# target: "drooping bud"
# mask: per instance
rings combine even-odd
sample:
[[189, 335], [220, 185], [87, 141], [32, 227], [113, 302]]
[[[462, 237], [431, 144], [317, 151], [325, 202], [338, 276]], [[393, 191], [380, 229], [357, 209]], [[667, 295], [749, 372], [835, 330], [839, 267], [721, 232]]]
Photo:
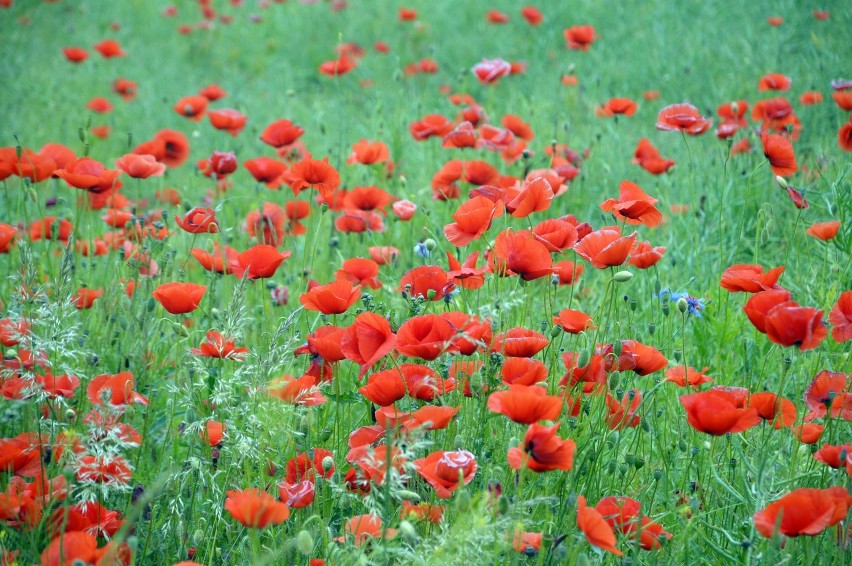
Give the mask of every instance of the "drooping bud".
[[633, 278], [633, 273], [626, 270], [616, 272], [613, 276], [613, 279], [615, 282], [622, 283], [629, 281]]

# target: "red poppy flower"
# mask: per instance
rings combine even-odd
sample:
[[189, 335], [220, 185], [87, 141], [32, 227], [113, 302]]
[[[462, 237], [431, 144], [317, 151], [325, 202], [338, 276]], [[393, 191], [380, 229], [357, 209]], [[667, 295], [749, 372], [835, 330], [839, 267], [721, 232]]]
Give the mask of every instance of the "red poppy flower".
[[606, 397], [606, 403], [608, 411], [606, 418], [607, 425], [612, 430], [621, 430], [625, 428], [634, 428], [640, 424], [640, 416], [636, 414], [641, 404], [642, 396], [640, 391], [636, 389], [632, 389], [624, 394], [620, 402], [608, 393]]
[[174, 217], [177, 225], [185, 231], [192, 234], [207, 233], [218, 233], [218, 224], [214, 210], [209, 208], [196, 207], [185, 214], [183, 218], [176, 216]]
[[443, 138], [447, 134], [453, 129], [453, 125], [445, 116], [437, 114], [431, 114], [425, 116], [419, 121], [412, 123], [409, 128], [411, 134], [415, 141], [423, 141], [431, 137], [435, 136]]
[[131, 153], [123, 156], [114, 162], [117, 168], [133, 178], [144, 179], [150, 177], [161, 177], [165, 171], [166, 165], [157, 161], [154, 155], [143, 155]]
[[587, 507], [585, 496], [579, 495], [577, 503], [577, 526], [584, 534], [588, 542], [594, 546], [622, 557], [623, 553], [615, 547], [616, 540], [615, 535], [611, 527], [596, 508]]
[[783, 272], [785, 268], [784, 266], [776, 267], [765, 273], [762, 266], [758, 265], [742, 264], [735, 264], [726, 269], [721, 278], [721, 286], [731, 292], [739, 292], [758, 293], [765, 290], [774, 289], [779, 289], [780, 287], [776, 282]]
[[759, 80], [758, 91], [774, 90], [781, 91], [788, 91], [792, 85], [792, 81], [788, 76], [778, 73], [770, 73], [765, 75]]
[[823, 321], [823, 311], [812, 307], [803, 307], [790, 302], [777, 305], [767, 312], [765, 319], [766, 334], [770, 341], [786, 346], [797, 346], [801, 351], [816, 348], [827, 335], [828, 331]]
[[698, 431], [713, 435], [741, 432], [758, 424], [762, 420], [755, 407], [742, 408], [738, 407], [735, 396], [730, 393], [719, 390], [710, 390], [702, 392], [681, 396], [679, 400], [686, 410], [688, 423]]
[[29, 236], [31, 241], [37, 241], [42, 239], [55, 240], [66, 243], [70, 237], [73, 229], [71, 222], [66, 219], [59, 219], [54, 216], [47, 216], [32, 223], [29, 228]]
[[841, 126], [838, 131], [838, 144], [843, 151], [852, 152], [852, 116], [850, 120]]
[[247, 250], [239, 254], [235, 259], [231, 259], [229, 266], [232, 273], [239, 278], [246, 277], [250, 279], [267, 278], [273, 277], [276, 271], [285, 259], [289, 258], [292, 252], [288, 251], [280, 252], [278, 249], [269, 245], [262, 244], [253, 246]]
[[124, 101], [130, 101], [135, 98], [137, 91], [137, 83], [123, 78], [115, 79], [112, 84], [113, 91], [120, 95]]
[[313, 187], [318, 191], [323, 198], [330, 198], [332, 192], [338, 188], [340, 184], [340, 177], [336, 169], [328, 163], [328, 158], [322, 160], [306, 159], [293, 165], [290, 171], [291, 180], [290, 185], [295, 195], [306, 188]]
[[89, 383], [86, 390], [87, 397], [92, 405], [104, 406], [105, 401], [114, 406], [123, 406], [129, 404], [135, 404], [148, 405], [148, 399], [135, 391], [135, 382], [131, 372], [122, 372], [114, 375], [105, 374], [94, 377]]
[[126, 55], [119, 43], [119, 42], [113, 39], [106, 39], [94, 45], [93, 48], [101, 54], [105, 58], [122, 57]]
[[437, 525], [441, 523], [445, 507], [443, 506], [424, 503], [414, 504], [404, 499], [401, 504], [400, 519], [413, 520], [428, 521]]
[[247, 121], [247, 116], [234, 109], [228, 108], [223, 109], [211, 110], [208, 113], [208, 117], [213, 127], [219, 130], [225, 130], [231, 135], [235, 137], [243, 130]]
[[101, 549], [97, 548], [97, 538], [88, 532], [80, 530], [60, 533], [53, 538], [48, 546], [41, 554], [41, 565], [46, 566], [71, 566], [75, 564], [129, 564], [131, 560], [129, 547], [124, 543], [117, 545], [110, 543]]
[[628, 98], [611, 98], [609, 101], [597, 107], [595, 111], [597, 116], [604, 117], [611, 117], [617, 115], [624, 115], [631, 118], [639, 107], [636, 102]]
[[275, 500], [273, 496], [256, 488], [250, 488], [243, 490], [228, 490], [224, 507], [234, 519], [246, 526], [256, 528], [265, 528], [270, 525], [280, 524], [290, 516], [290, 510], [286, 504]]
[[690, 135], [698, 135], [707, 131], [712, 124], [712, 120], [704, 118], [696, 107], [687, 103], [668, 105], [660, 111], [657, 117], [657, 122], [656, 126], [658, 130], [669, 131], [679, 131], [684, 132]]
[[346, 279], [354, 283], [374, 289], [381, 289], [381, 283], [376, 277], [379, 272], [379, 267], [377, 263], [371, 259], [359, 258], [349, 258], [344, 261], [341, 269], [335, 271], [335, 277], [339, 279]]
[[214, 83], [198, 90], [198, 94], [205, 97], [211, 102], [227, 97], [227, 92], [223, 89], [217, 84]]
[[813, 454], [814, 459], [836, 469], [852, 465], [852, 442], [839, 445], [824, 444], [821, 448]]
[[448, 293], [452, 291], [455, 285], [444, 270], [438, 266], [425, 265], [415, 268], [405, 273], [400, 280], [400, 291], [408, 294], [414, 298], [418, 297], [433, 301], [441, 300]]
[[265, 128], [260, 137], [261, 141], [275, 148], [279, 148], [293, 144], [303, 135], [304, 129], [287, 119], [282, 119], [271, 123]]
[[307, 480], [296, 483], [289, 483], [286, 481], [279, 482], [277, 486], [280, 500], [286, 505], [291, 508], [303, 508], [312, 504], [315, 497], [315, 487], [314, 482]]
[[66, 164], [65, 168], [55, 170], [54, 174], [58, 177], [62, 178], [69, 186], [80, 189], [97, 189], [102, 186], [111, 187], [121, 172], [114, 170], [107, 170], [104, 165], [90, 158], [84, 157], [85, 158], [76, 159]]
[[804, 105], [812, 105], [821, 104], [823, 101], [823, 94], [818, 91], [808, 91], [801, 94], [799, 98], [800, 103]]
[[102, 289], [80, 288], [72, 299], [77, 309], [88, 309], [92, 307], [95, 300], [104, 294]]
[[441, 313], [441, 316], [451, 324], [455, 333], [450, 351], [463, 355], [471, 355], [478, 350], [483, 350], [489, 346], [492, 340], [492, 332], [490, 320], [482, 320], [477, 316], [455, 311]]
[[567, 42], [568, 49], [577, 50], [588, 51], [590, 46], [596, 39], [594, 26], [589, 25], [578, 25], [564, 30], [563, 34]]
[[455, 389], [455, 380], [451, 378], [447, 379], [443, 379], [440, 375], [429, 367], [417, 364], [401, 364], [399, 368], [405, 381], [408, 395], [414, 399], [430, 402]]
[[383, 316], [370, 312], [358, 314], [353, 323], [344, 332], [340, 342], [342, 352], [346, 358], [359, 364], [361, 368], [359, 375], [359, 380], [381, 358], [393, 350], [396, 340], [396, 336], [392, 331], [388, 322]]
[[564, 309], [559, 312], [558, 316], [553, 316], [553, 323], [560, 326], [566, 332], [573, 334], [579, 334], [580, 332], [597, 329], [593, 325], [592, 318], [581, 311], [569, 309]]
[[511, 65], [506, 61], [502, 59], [484, 59], [472, 68], [473, 73], [482, 84], [494, 84], [501, 78], [509, 75], [511, 71]]
[[394, 263], [400, 255], [399, 251], [396, 247], [390, 246], [371, 246], [368, 250], [371, 259], [379, 265], [386, 265]]
[[475, 148], [478, 144], [477, 135], [473, 125], [467, 121], [463, 121], [455, 127], [443, 137], [442, 144], [442, 148], [454, 148], [458, 149], [467, 148]]
[[852, 339], [852, 291], [843, 291], [829, 314], [828, 320], [832, 325], [832, 338], [837, 342], [844, 342]]
[[450, 243], [458, 247], [462, 247], [479, 238], [489, 229], [493, 220], [503, 215], [503, 201], [494, 202], [484, 197], [478, 196], [464, 202], [452, 216], [455, 222], [445, 225], [444, 233]]
[[200, 344], [200, 348], [191, 348], [191, 354], [222, 359], [241, 360], [249, 353], [248, 348], [242, 347], [236, 347], [235, 341], [227, 339], [215, 330], [211, 330], [206, 333], [206, 341]]
[[442, 430], [448, 427], [453, 419], [459, 411], [459, 407], [438, 407], [434, 405], [426, 405], [413, 412], [408, 420], [404, 422], [402, 426], [409, 430], [417, 428], [422, 428], [425, 430]]
[[207, 286], [191, 283], [171, 282], [160, 285], [153, 291], [152, 295], [170, 314], [183, 314], [191, 312], [197, 309], [207, 289]]
[[581, 264], [566, 260], [554, 263], [553, 268], [553, 276], [559, 285], [573, 285], [579, 278], [585, 269], [585, 266]]
[[836, 221], [821, 222], [812, 224], [806, 231], [806, 234], [815, 238], [825, 241], [832, 239], [835, 237], [841, 225], [840, 221]]
[[602, 269], [612, 266], [618, 266], [624, 263], [636, 238], [636, 233], [623, 237], [619, 227], [606, 227], [589, 234], [582, 238], [573, 248], [576, 253], [591, 263], [595, 268]]
[[789, 140], [783, 136], [771, 134], [764, 132], [761, 137], [764, 155], [769, 160], [772, 171], [775, 175], [782, 176], [788, 176], [798, 171], [798, 168], [793, 147]]
[[438, 315], [428, 314], [411, 318], [401, 325], [397, 331], [396, 350], [401, 355], [420, 358], [426, 360], [434, 360], [443, 353], [451, 350], [453, 341], [456, 335], [456, 329], [450, 322]]
[[202, 96], [194, 95], [180, 98], [173, 108], [176, 113], [188, 118], [193, 121], [199, 122], [204, 116], [206, 112], [208, 103], [208, 99]]
[[80, 63], [86, 60], [89, 56], [88, 51], [83, 48], [77, 47], [66, 47], [62, 48], [62, 52], [68, 61], [74, 63]]
[[776, 532], [788, 537], [804, 535], [813, 536], [838, 523], [845, 518], [852, 499], [844, 487], [832, 487], [827, 489], [799, 488], [785, 495], [753, 515], [755, 527], [765, 538], [771, 538]]
[[470, 452], [463, 450], [456, 451], [437, 451], [424, 458], [414, 460], [414, 466], [419, 475], [434, 488], [437, 496], [442, 499], [448, 499], [454, 491], [463, 485], [467, 485], [473, 480], [477, 470], [477, 463], [475, 457]]
[[562, 411], [563, 401], [561, 397], [547, 395], [547, 390], [543, 387], [519, 385], [510, 385], [508, 390], [494, 393], [489, 396], [487, 404], [489, 409], [493, 412], [503, 414], [513, 421], [522, 424], [529, 424], [544, 420], [557, 420]]
[[491, 345], [490, 351], [500, 353], [507, 357], [532, 357], [545, 348], [549, 343], [548, 339], [541, 333], [521, 327], [514, 327], [495, 336]]
[[790, 400], [780, 397], [773, 393], [767, 392], [752, 393], [748, 399], [748, 404], [756, 409], [760, 417], [771, 423], [776, 430], [790, 427], [795, 423], [797, 416], [797, 410], [795, 405]]
[[387, 528], [383, 528], [381, 519], [373, 515], [366, 514], [353, 517], [347, 520], [344, 526], [344, 536], [334, 538], [335, 542], [345, 543], [352, 538], [356, 547], [360, 547], [371, 539], [386, 539], [393, 538], [397, 533], [396, 529]]
[[517, 275], [526, 280], [532, 280], [548, 276], [552, 273], [552, 259], [547, 247], [527, 234], [505, 230], [496, 237], [493, 247], [492, 266], [494, 272], [502, 276]]
[[321, 64], [318, 69], [321, 74], [334, 77], [341, 76], [348, 73], [356, 67], [357, 67], [357, 61], [343, 54], [336, 60], [325, 61]]
[[658, 263], [662, 258], [667, 248], [665, 247], [652, 247], [651, 242], [635, 242], [631, 248], [629, 263], [634, 266], [640, 269], [647, 269]]
[[200, 431], [201, 438], [207, 442], [211, 447], [215, 447], [221, 444], [226, 424], [215, 420], [208, 420], [205, 424], [205, 428]]
[[331, 283], [314, 287], [307, 292], [302, 294], [299, 299], [300, 303], [308, 310], [320, 312], [327, 315], [344, 313], [361, 297], [360, 285], [354, 285], [350, 280], [338, 279]]
[[352, 146], [352, 152], [347, 161], [350, 164], [358, 163], [366, 165], [388, 162], [390, 159], [389, 148], [385, 143], [378, 141], [370, 141], [362, 139]]
[[94, 97], [86, 104], [86, 108], [94, 112], [103, 114], [108, 113], [113, 111], [113, 107], [109, 100], [103, 97]]
[[136, 154], [151, 154], [160, 162], [171, 168], [176, 168], [183, 164], [189, 157], [189, 144], [185, 135], [181, 132], [175, 130], [163, 129], [158, 132], [152, 140], [143, 143], [137, 146], [132, 152]]
[[574, 453], [577, 447], [573, 440], [569, 438], [560, 438], [556, 433], [560, 423], [549, 426], [544, 426], [534, 423], [529, 426], [520, 445], [510, 449], [506, 457], [510, 467], [514, 470], [528, 468], [537, 473], [548, 472], [554, 470], [570, 470], [574, 463]]
[[231, 273], [231, 261], [237, 261], [238, 254], [240, 253], [226, 245], [223, 254], [218, 242], [213, 242], [214, 251], [211, 253], [199, 248], [194, 248], [189, 251], [203, 268], [209, 271], [215, 271], [219, 273]]
[[64, 374], [60, 375], [55, 375], [48, 371], [43, 375], [37, 375], [35, 380], [49, 397], [54, 398], [62, 397], [69, 398], [73, 397], [77, 388], [79, 387], [80, 381], [78, 377], [71, 375]]
[[489, 23], [496, 24], [504, 24], [509, 22], [509, 17], [507, 13], [501, 12], [497, 10], [491, 9], [486, 14], [486, 18]]
[[524, 19], [532, 26], [538, 26], [543, 20], [543, 16], [540, 10], [533, 6], [526, 6], [521, 9], [521, 14]]
[[691, 367], [686, 367], [680, 365], [669, 369], [665, 373], [666, 377], [665, 381], [673, 382], [680, 387], [691, 387], [696, 390], [701, 384], [714, 381], [704, 373], [710, 368], [706, 367], [699, 371]]
[[306, 374], [298, 378], [293, 377], [285, 374], [281, 377], [273, 380], [268, 384], [268, 390], [269, 395], [287, 403], [300, 406], [317, 406], [325, 403], [328, 399], [321, 393], [318, 383], [318, 378], [313, 375]]
[[815, 375], [805, 392], [805, 404], [810, 411], [804, 419], [809, 422], [816, 418], [822, 418], [829, 414], [834, 418], [839, 416], [846, 420], [852, 420], [852, 393], [849, 393], [849, 378], [846, 374], [830, 372], [826, 370], [822, 370]]
[[506, 203], [506, 208], [513, 217], [520, 218], [525, 218], [535, 212], [543, 212], [550, 208], [554, 194], [551, 184], [543, 177], [538, 177], [530, 182], [525, 182], [517, 196]]
[[649, 227], [657, 227], [662, 221], [662, 213], [654, 206], [658, 200], [649, 196], [637, 185], [629, 181], [621, 181], [619, 199], [609, 199], [600, 205], [601, 210], [610, 212], [618, 219], [634, 225], [643, 224]]
[[770, 310], [781, 304], [787, 304], [796, 305], [791, 300], [791, 295], [788, 290], [779, 288], [755, 293], [746, 303], [743, 309], [752, 323], [759, 332], [766, 333], [766, 316]]
[[507, 385], [530, 386], [538, 384], [546, 384], [548, 375], [548, 367], [542, 362], [527, 358], [514, 358], [506, 358], [501, 369], [502, 382]]
[[824, 431], [825, 426], [812, 423], [805, 423], [804, 425], [792, 427], [793, 434], [798, 440], [804, 444], [813, 444], [818, 442]]
[[394, 368], [371, 374], [368, 378], [366, 385], [359, 388], [359, 392], [373, 403], [382, 407], [391, 405], [405, 396], [406, 392], [406, 383], [402, 375], [403, 367], [398, 368]]

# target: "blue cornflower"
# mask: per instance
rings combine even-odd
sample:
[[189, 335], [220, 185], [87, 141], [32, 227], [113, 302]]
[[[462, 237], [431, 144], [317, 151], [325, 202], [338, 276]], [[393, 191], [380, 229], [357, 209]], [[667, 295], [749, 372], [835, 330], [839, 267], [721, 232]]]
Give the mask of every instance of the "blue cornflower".
[[426, 245], [426, 244], [422, 242], [418, 242], [414, 247], [414, 252], [419, 256], [425, 258], [430, 256], [430, 251]]

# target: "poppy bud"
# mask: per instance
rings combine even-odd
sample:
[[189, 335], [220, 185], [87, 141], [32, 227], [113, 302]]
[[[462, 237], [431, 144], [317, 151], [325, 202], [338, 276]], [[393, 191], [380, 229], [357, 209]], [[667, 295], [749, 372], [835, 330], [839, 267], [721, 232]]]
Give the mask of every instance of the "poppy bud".
[[67, 409], [65, 412], [65, 420], [70, 423], [71, 423], [75, 422], [77, 417], [77, 413], [72, 409]]
[[509, 512], [510, 508], [510, 504], [508, 498], [500, 496], [498, 500], [497, 514], [501, 515], [505, 515]]
[[470, 494], [466, 491], [460, 491], [456, 497], [456, 508], [461, 512], [466, 512], [470, 510], [471, 504], [471, 498]]
[[190, 336], [188, 330], [182, 323], [171, 321], [167, 321], [171, 324], [172, 330], [179, 336], [186, 337]]
[[195, 545], [199, 545], [202, 544], [207, 536], [205, 532], [201, 529], [197, 529], [193, 534], [192, 540]]
[[399, 525], [399, 532], [402, 536], [405, 541], [413, 545], [417, 543], [419, 539], [419, 536], [414, 526], [407, 520], [402, 520]]
[[682, 297], [678, 299], [677, 304], [678, 311], [682, 314], [686, 313], [688, 309], [688, 303], [686, 299], [687, 298]]
[[563, 330], [561, 326], [559, 325], [555, 325], [551, 328], [550, 335], [553, 338], [555, 338], [561, 334]]
[[211, 309], [211, 316], [215, 319], [219, 319], [221, 315], [221, 311], [215, 307]]
[[623, 342], [619, 340], [619, 341], [614, 342], [613, 347], [613, 353], [617, 359], [621, 357], [623, 346]]
[[426, 248], [430, 251], [434, 250], [437, 244], [434, 239], [428, 238], [423, 242]]
[[613, 275], [613, 279], [615, 282], [622, 283], [629, 281], [633, 276], [632, 272], [625, 270], [617, 272]]
[[296, 537], [296, 546], [300, 553], [306, 556], [308, 556], [312, 553], [314, 545], [314, 540], [310, 533], [306, 530], [301, 530]]
[[327, 456], [323, 458], [321, 463], [324, 475], [329, 473], [334, 467], [334, 461], [331, 456]]
[[429, 289], [427, 292], [427, 299], [431, 301], [433, 301], [437, 295], [437, 292], [433, 289]]
[[613, 460], [610, 460], [607, 464], [606, 468], [606, 472], [609, 476], [610, 475], [614, 474], [618, 466], [617, 461]]
[[585, 350], [580, 352], [577, 362], [577, 367], [579, 368], [586, 367], [589, 363], [591, 357], [591, 353], [587, 350]]
[[781, 187], [781, 188], [786, 190], [788, 188], [788, 184], [785, 178], [779, 175], [776, 175], [775, 179], [777, 184]]

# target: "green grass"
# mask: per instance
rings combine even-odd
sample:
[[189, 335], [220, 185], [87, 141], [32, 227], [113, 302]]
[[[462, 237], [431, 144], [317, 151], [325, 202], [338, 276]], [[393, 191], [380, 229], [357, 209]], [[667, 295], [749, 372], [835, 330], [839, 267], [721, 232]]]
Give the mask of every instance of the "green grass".
[[[292, 0], [266, 8], [213, 3], [235, 21], [181, 36], [176, 27], [199, 20], [196, 3], [180, 2], [178, 17], [164, 17], [165, 2], [18, 2], [0, 13], [5, 56], [0, 61], [0, 145], [33, 148], [58, 141], [107, 165], [164, 127], [187, 133], [192, 153], [186, 165], [140, 183], [123, 176], [127, 198], [145, 197], [174, 234], [162, 241], [147, 238], [142, 244], [160, 266], [156, 278], [143, 277], [117, 252], [89, 259], [55, 241], [28, 242], [26, 225], [48, 214], [73, 221], [76, 240], [90, 240], [111, 230], [58, 178], [30, 186], [13, 176], [1, 183], [0, 222], [21, 226], [19, 243], [0, 258], [2, 317], [31, 319], [36, 347], [45, 351], [54, 373], [72, 373], [83, 382], [74, 397], [43, 412], [44, 396], [1, 401], [0, 439], [41, 430], [55, 444], [60, 434], [90, 435], [86, 385], [95, 375], [128, 371], [151, 404], [129, 408], [123, 420], [143, 435], [139, 447], [115, 447], [115, 438], [86, 445], [124, 455], [134, 469], [130, 484], [96, 489], [77, 482], [65, 459], [45, 466], [48, 477], [66, 474], [72, 493], [57, 507], [92, 499], [126, 516], [117, 538], [131, 545], [134, 564], [174, 564], [192, 548], [199, 563], [294, 564], [325, 557], [329, 564], [492, 563], [845, 563], [848, 551], [834, 540], [847, 523], [815, 537], [765, 540], [753, 527], [753, 514], [796, 487], [850, 486], [848, 476], [811, 458], [818, 446], [851, 441], [848, 421], [828, 418], [821, 442], [810, 447], [765, 424], [740, 434], [712, 437], [689, 427], [674, 384], [662, 383], [663, 371], [644, 377], [621, 371], [608, 379], [615, 398], [634, 387], [643, 393], [640, 427], [610, 431], [603, 396], [586, 396], [580, 417], [561, 416], [559, 433], [578, 445], [571, 471], [515, 474], [506, 461], [507, 450], [520, 444], [526, 428], [486, 409], [487, 396], [449, 392], [438, 403], [462, 408], [447, 429], [418, 435], [404, 447], [413, 460], [436, 450], [469, 450], [480, 466], [473, 481], [445, 502], [410, 468], [363, 499], [343, 487], [350, 431], [373, 423], [370, 403], [359, 394], [358, 367], [347, 360], [338, 364], [321, 407], [296, 407], [265, 395], [263, 386], [284, 374], [302, 376], [308, 361], [292, 354], [323, 323], [346, 326], [365, 308], [387, 316], [395, 329], [413, 314], [459, 310], [491, 317], [495, 334], [520, 325], [551, 336], [552, 315], [569, 306], [592, 315], [599, 329], [578, 336], [558, 333], [538, 359], [548, 366], [551, 395], [565, 370], [559, 356], [630, 338], [657, 348], [674, 365], [707, 366], [716, 383], [772, 392], [795, 401], [802, 419], [804, 390], [818, 371], [852, 372], [848, 345], [828, 339], [810, 352], [776, 345], [755, 330], [741, 311], [747, 297], [720, 289], [721, 271], [738, 262], [787, 267], [780, 281], [799, 303], [828, 311], [852, 284], [852, 193], [848, 155], [838, 148], [837, 130], [849, 117], [830, 100], [830, 82], [851, 73], [846, 42], [852, 14], [842, 1], [824, 3], [831, 19], [817, 22], [810, 6], [789, 0], [731, 5], [713, 2], [538, 2], [546, 20], [536, 29], [524, 23], [514, 2], [407, 2], [421, 14], [417, 23], [397, 21], [397, 3], [354, 1], [341, 12]], [[485, 287], [444, 302], [413, 305], [401, 296], [398, 280], [415, 265], [446, 265], [446, 251], [456, 252], [442, 233], [461, 201], [432, 201], [431, 177], [449, 159], [484, 159], [508, 175], [523, 176], [525, 161], [506, 165], [490, 151], [441, 149], [438, 139], [417, 144], [407, 132], [410, 123], [434, 112], [453, 118], [459, 111], [438, 88], [472, 95], [496, 126], [503, 114], [518, 114], [534, 128], [530, 168], [548, 166], [544, 148], [558, 142], [589, 153], [569, 190], [531, 222], [572, 214], [596, 228], [615, 223], [598, 206], [629, 179], [657, 198], [667, 221], [656, 229], [638, 227], [639, 239], [668, 249], [658, 265], [622, 283], [609, 283], [612, 273], [589, 266], [575, 287], [487, 275]], [[239, 162], [275, 152], [257, 139], [267, 123], [288, 117], [306, 130], [302, 140], [315, 158], [329, 157], [346, 188], [373, 184], [420, 207], [409, 224], [388, 215], [383, 233], [341, 234], [333, 229], [336, 214], [312, 204], [307, 236], [288, 237], [281, 249], [293, 251], [272, 279], [247, 282], [203, 271], [188, 250], [223, 242], [241, 251], [255, 244], [244, 229], [245, 215], [268, 201], [282, 205], [295, 197], [286, 185], [275, 193], [256, 183], [242, 166], [232, 176], [233, 186], [213, 203], [222, 233], [193, 236], [178, 229], [172, 218], [203, 202], [213, 183], [193, 166], [216, 150], [235, 152]], [[801, 170], [787, 181], [806, 192], [810, 208], [799, 213], [770, 172], [753, 123], [736, 137], [751, 138], [754, 152], [727, 158], [729, 145], [709, 133], [687, 138], [654, 129], [658, 110], [688, 100], [710, 118], [719, 104], [738, 99], [754, 102], [777, 95], [788, 96], [804, 126], [794, 148]], [[334, 452], [336, 473], [316, 484], [316, 501], [281, 524], [258, 531], [240, 525], [223, 508], [227, 490], [257, 487], [275, 493], [288, 459], [318, 447]], [[626, 535], [618, 538], [623, 560], [591, 548], [576, 525], [576, 496], [594, 503], [608, 495], [626, 495], [642, 502], [642, 511], [673, 535], [661, 550], [646, 553]], [[396, 264], [382, 266], [372, 300], [333, 317], [297, 308], [310, 279], [327, 284], [346, 257], [366, 257], [372, 245], [394, 245], [402, 252]], [[174, 113], [175, 101], [215, 81], [230, 94], [210, 108], [236, 108], [250, 118], [237, 138]], [[332, 542], [349, 518], [370, 511], [406, 533], [362, 547]], [[191, 281], [209, 286], [200, 308], [189, 316], [168, 315], [150, 294], [168, 281]], [[19, 551], [18, 564], [35, 564], [51, 540], [46, 518], [29, 529], [0, 525], [0, 546]], [[380, 168], [345, 164], [352, 144], [365, 137], [387, 143], [396, 169], [387, 179]], [[413, 532], [399, 520], [400, 490], [447, 507], [441, 526], [416, 521]], [[252, 350], [244, 363], [190, 356], [213, 328]], [[340, 42], [356, 42], [368, 51], [355, 71], [333, 80], [316, 72]], [[527, 72], [480, 86], [469, 69], [485, 57], [527, 62]], [[629, 161], [643, 136], [678, 164], [668, 175], [653, 176]], [[657, 286], [707, 299], [702, 318], [685, 317], [653, 296]], [[588, 52], [568, 51], [561, 30], [588, 22], [600, 36]], [[630, 97], [640, 104], [634, 118], [598, 119], [593, 110], [612, 97]], [[459, 255], [485, 250], [502, 229], [530, 227], [506, 214]], [[541, 551], [528, 557], [511, 549], [515, 530], [545, 533]], [[198, 433], [210, 417], [228, 425], [217, 459]], [[90, 311], [69, 308], [67, 297], [82, 286], [105, 290]], [[773, 71], [794, 79], [789, 93], [759, 93], [758, 79]], [[839, 236], [826, 243], [804, 235], [810, 223], [840, 219]], [[128, 56], [103, 60], [90, 46], [107, 37], [119, 40]], [[138, 82], [138, 97], [125, 104], [109, 87], [119, 76]], [[428, 56], [439, 63], [438, 73], [405, 77], [403, 67]], [[60, 51], [71, 44], [90, 49], [89, 60], [72, 66]], [[115, 111], [97, 116], [84, 106], [95, 95], [110, 98]], [[176, 207], [155, 201], [154, 191], [177, 188], [183, 203]], [[484, 17], [490, 6], [510, 14], [510, 23], [494, 27]], [[289, 305], [274, 306], [268, 291], [278, 285], [289, 287]], [[827, 101], [803, 107], [797, 96], [818, 89]], [[414, 245], [430, 238], [436, 245], [428, 259], [414, 254]], [[88, 130], [102, 123], [113, 128], [108, 140], [95, 139]], [[136, 280], [136, 293], [127, 298], [118, 279]], [[670, 204], [700, 204], [685, 214], [670, 213]], [[427, 364], [446, 373], [452, 355]], [[502, 488], [500, 501], [488, 499], [489, 482]], [[576, 88], [559, 83], [571, 71], [580, 79]], [[376, 40], [392, 47], [387, 56], [371, 49]], [[479, 352], [472, 358], [497, 365], [501, 360]], [[32, 301], [20, 297], [21, 284], [37, 293]], [[774, 14], [785, 17], [781, 28], [766, 23]], [[7, 488], [14, 474], [1, 473], [0, 487]], [[660, 91], [658, 101], [641, 98], [649, 90]], [[135, 485], [145, 489], [141, 501], [131, 496]], [[401, 409], [423, 405], [405, 398]], [[582, 260], [570, 251], [561, 259]]]

